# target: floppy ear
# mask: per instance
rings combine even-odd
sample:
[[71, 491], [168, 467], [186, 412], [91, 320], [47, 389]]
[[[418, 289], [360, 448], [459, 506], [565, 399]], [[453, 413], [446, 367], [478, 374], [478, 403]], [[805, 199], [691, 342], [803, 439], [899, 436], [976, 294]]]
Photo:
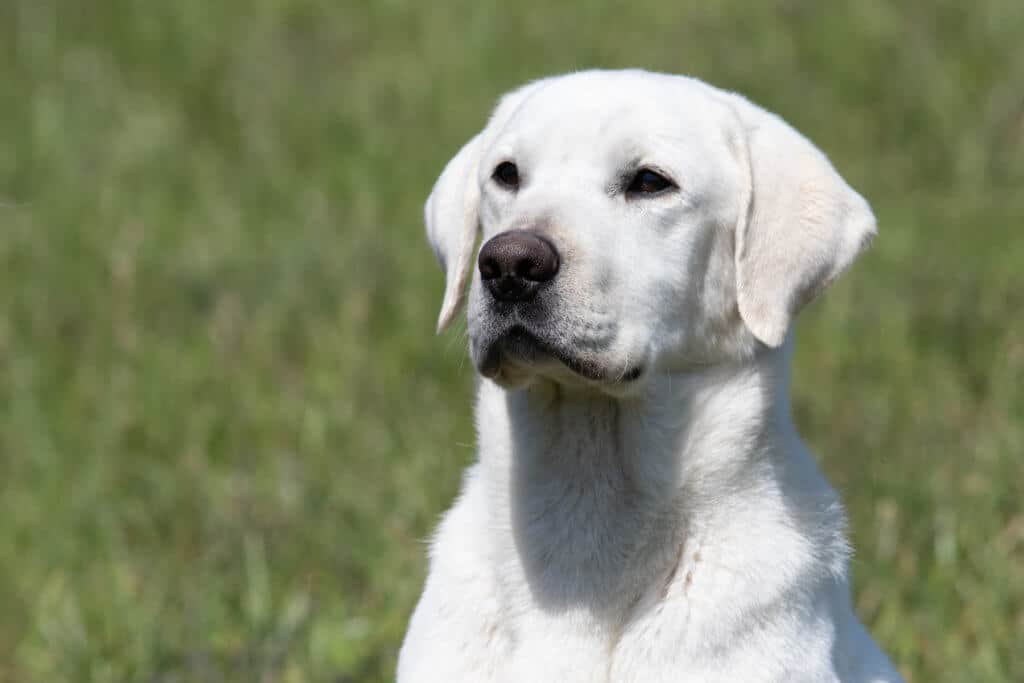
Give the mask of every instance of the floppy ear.
[[490, 139], [507, 123], [528, 95], [547, 81], [542, 79], [523, 86], [502, 97], [484, 130], [469, 141], [446, 166], [435, 184], [424, 208], [428, 239], [446, 275], [445, 291], [437, 326], [438, 333], [446, 329], [458, 312], [463, 301], [465, 286], [472, 272], [473, 250], [479, 225], [480, 188], [477, 182], [478, 166], [486, 146], [485, 139]]
[[840, 177], [823, 153], [781, 119], [737, 96], [730, 102], [744, 128], [749, 175], [749, 189], [745, 212], [741, 213], [736, 236], [737, 293], [740, 316], [757, 339], [773, 348], [782, 344], [795, 315], [852, 263], [877, 232], [874, 216], [867, 202]]
[[480, 192], [476, 179], [481, 143], [481, 135], [477, 135], [464, 146], [446, 166], [435, 184], [424, 209], [428, 240], [446, 275], [445, 293], [437, 325], [439, 334], [449, 325], [460, 308], [466, 283], [471, 272], [472, 255], [479, 221], [479, 206]]

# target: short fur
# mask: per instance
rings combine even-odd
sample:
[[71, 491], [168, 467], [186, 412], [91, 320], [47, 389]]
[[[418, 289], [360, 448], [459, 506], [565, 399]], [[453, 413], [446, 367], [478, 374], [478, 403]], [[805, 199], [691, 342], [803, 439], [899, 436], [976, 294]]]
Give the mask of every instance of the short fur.
[[[559, 274], [530, 304], [512, 305], [491, 298], [475, 273], [469, 296], [470, 353], [481, 374], [477, 406], [479, 461], [466, 472], [461, 495], [434, 535], [428, 580], [401, 650], [399, 682], [482, 682], [899, 681], [899, 676], [860, 623], [851, 608], [843, 509], [792, 425], [787, 394], [793, 316], [851, 263], [876, 232], [872, 212], [813, 145], [776, 117], [739, 97], [692, 79], [637, 71], [592, 71], [538, 81], [504, 97], [488, 125], [445, 168], [426, 205], [427, 234], [448, 276], [439, 329], [457, 315], [471, 271], [477, 233], [485, 240], [513, 228], [537, 231], [553, 244], [562, 258]], [[625, 192], [631, 173], [652, 168], [675, 182], [675, 190], [638, 198]], [[502, 161], [516, 162], [522, 182], [514, 192], [490, 177]]]

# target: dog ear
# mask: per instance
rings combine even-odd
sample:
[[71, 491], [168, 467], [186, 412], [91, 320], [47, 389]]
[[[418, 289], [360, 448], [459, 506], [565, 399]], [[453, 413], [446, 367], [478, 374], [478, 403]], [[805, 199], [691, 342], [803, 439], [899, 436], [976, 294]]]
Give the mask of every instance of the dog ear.
[[795, 315], [849, 266], [877, 233], [875, 218], [867, 202], [842, 179], [821, 151], [778, 117], [737, 96], [730, 103], [742, 123], [746, 152], [749, 176], [748, 191], [736, 230], [736, 263], [738, 304], [741, 318], [757, 339], [774, 348], [782, 344]]
[[480, 189], [476, 179], [481, 143], [481, 134], [471, 140], [448, 162], [434, 186], [424, 208], [426, 229], [429, 242], [446, 276], [445, 292], [437, 326], [438, 333], [442, 332], [453, 320], [461, 305], [466, 283], [470, 276], [472, 256], [479, 222], [479, 209]]
[[540, 80], [521, 87], [502, 97], [483, 132], [471, 139], [446, 166], [435, 184], [424, 208], [425, 220], [428, 240], [446, 275], [445, 291], [437, 326], [438, 333], [445, 330], [456, 316], [463, 302], [465, 287], [472, 271], [473, 252], [480, 220], [480, 186], [477, 179], [479, 164], [489, 142], [509, 120], [528, 95], [546, 81]]

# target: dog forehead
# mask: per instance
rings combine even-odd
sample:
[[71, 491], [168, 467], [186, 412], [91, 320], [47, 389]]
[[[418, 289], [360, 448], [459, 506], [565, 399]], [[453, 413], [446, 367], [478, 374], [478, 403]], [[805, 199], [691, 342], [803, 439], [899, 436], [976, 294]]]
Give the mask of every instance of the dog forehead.
[[494, 125], [483, 136], [488, 140], [477, 168], [477, 180], [484, 189], [498, 164], [511, 160], [538, 193], [541, 187], [549, 195], [568, 188], [601, 187], [605, 196], [627, 175], [641, 166], [650, 166], [671, 177], [689, 197], [690, 203], [732, 207], [738, 180], [736, 159], [734, 114], [722, 101], [722, 92], [693, 78], [638, 71], [590, 71], [546, 79], [527, 86], [516, 100], [505, 98]]
[[718, 109], [707, 93], [707, 86], [690, 78], [632, 71], [587, 71], [549, 79], [539, 83], [523, 100], [498, 135], [496, 143], [516, 146], [533, 145], [543, 150], [572, 149], [583, 151], [599, 149], [605, 143], [618, 145], [630, 141], [666, 139], [678, 140], [690, 137], [705, 137], [717, 124]]

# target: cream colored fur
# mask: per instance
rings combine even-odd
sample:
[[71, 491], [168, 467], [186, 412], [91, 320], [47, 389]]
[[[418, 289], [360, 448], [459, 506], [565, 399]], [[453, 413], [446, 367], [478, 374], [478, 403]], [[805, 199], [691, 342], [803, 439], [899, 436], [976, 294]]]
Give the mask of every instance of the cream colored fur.
[[[562, 257], [558, 275], [530, 311], [504, 308], [490, 300], [477, 272], [469, 287], [470, 356], [488, 376], [480, 379], [476, 406], [479, 460], [467, 471], [459, 499], [445, 516], [431, 544], [429, 576], [403, 645], [398, 668], [399, 682], [608, 682], [899, 681], [898, 675], [861, 625], [851, 607], [843, 509], [791, 424], [787, 387], [794, 315], [852, 262], [876, 231], [871, 211], [815, 147], [781, 120], [737, 96], [688, 78], [635, 71], [593, 72], [540, 80], [504, 97], [488, 125], [447, 165], [426, 205], [427, 235], [448, 276], [439, 329], [457, 316], [473, 268], [477, 233], [485, 240], [513, 228], [540, 232]], [[626, 196], [621, 180], [638, 168], [654, 168], [677, 184], [676, 190], [644, 198]], [[522, 181], [515, 193], [496, 185], [490, 174], [501, 161], [515, 161]], [[507, 343], [524, 328], [539, 341], [537, 348]]]

